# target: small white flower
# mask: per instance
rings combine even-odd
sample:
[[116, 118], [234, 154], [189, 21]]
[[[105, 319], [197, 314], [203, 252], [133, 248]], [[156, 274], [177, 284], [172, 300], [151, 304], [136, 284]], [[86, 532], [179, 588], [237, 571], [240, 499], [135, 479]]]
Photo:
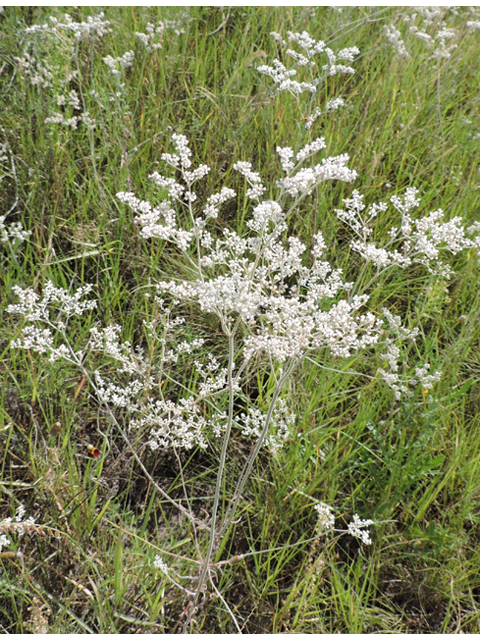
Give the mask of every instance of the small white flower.
[[154, 561], [154, 567], [157, 569], [166, 576], [168, 576], [169, 572], [169, 570], [168, 566], [163, 560], [160, 555], [156, 554]]
[[348, 525], [348, 532], [353, 536], [359, 539], [366, 545], [372, 544], [369, 532], [366, 528], [370, 525], [374, 524], [372, 520], [368, 519], [363, 521], [356, 513], [353, 517], [353, 521]]
[[333, 515], [331, 507], [322, 503], [314, 505], [314, 508], [317, 512], [318, 516], [317, 525], [318, 533], [324, 533], [333, 530], [335, 525], [335, 519]]

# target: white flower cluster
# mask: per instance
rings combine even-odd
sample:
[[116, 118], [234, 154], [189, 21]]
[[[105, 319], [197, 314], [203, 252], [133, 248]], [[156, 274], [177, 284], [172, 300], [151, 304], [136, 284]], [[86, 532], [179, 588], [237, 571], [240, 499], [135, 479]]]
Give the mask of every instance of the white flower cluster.
[[151, 378], [143, 379], [140, 376], [136, 378], [123, 385], [103, 378], [99, 371], [94, 371], [94, 377], [95, 389], [98, 399], [107, 406], [112, 406], [126, 410], [130, 413], [136, 413], [138, 409], [139, 398], [152, 388]]
[[[65, 17], [65, 22], [61, 22], [53, 16], [44, 25], [34, 25], [24, 30], [27, 37], [22, 57], [14, 58], [23, 76], [29, 79], [32, 85], [54, 90], [56, 93], [55, 102], [63, 111], [52, 110], [50, 116], [46, 118], [45, 123], [54, 125], [58, 125], [75, 130], [82, 124], [89, 130], [93, 130], [97, 126], [88, 109], [80, 113], [84, 107], [80, 97], [76, 91], [68, 88], [72, 80], [78, 76], [78, 70], [72, 71], [70, 66], [75, 58], [79, 39], [101, 37], [110, 32], [109, 22], [103, 19], [105, 14], [101, 13], [96, 16], [89, 17], [83, 22], [75, 23], [67, 13]], [[62, 57], [62, 66], [56, 65], [56, 55]], [[33, 55], [29, 53], [30, 49]]]
[[349, 245], [366, 260], [376, 266], [379, 271], [394, 265], [403, 268], [415, 263], [425, 265], [430, 273], [447, 278], [451, 275], [451, 268], [439, 259], [440, 253], [446, 251], [454, 255], [465, 249], [476, 248], [480, 245], [478, 236], [470, 239], [466, 235], [476, 233], [476, 227], [464, 228], [461, 218], [457, 217], [443, 222], [444, 214], [442, 210], [431, 212], [428, 216], [415, 220], [410, 216], [410, 211], [419, 205], [416, 188], [407, 188], [403, 199], [393, 195], [389, 200], [401, 215], [399, 227], [393, 227], [388, 231], [389, 239], [383, 247], [377, 247], [375, 243], [367, 241], [374, 231], [373, 223], [379, 212], [387, 211], [387, 203], [373, 204], [367, 211], [363, 201], [363, 196], [356, 190], [352, 193], [352, 198], [344, 200], [345, 209], [336, 211], [338, 218], [347, 224], [358, 237]]
[[15, 62], [17, 62], [20, 70], [24, 76], [30, 80], [31, 85], [46, 88], [52, 87], [53, 85], [54, 75], [49, 65], [45, 62], [41, 62], [27, 52], [26, 50], [21, 57], [14, 57]]
[[355, 180], [357, 173], [345, 166], [349, 158], [348, 154], [323, 159], [321, 164], [299, 170], [295, 175], [291, 172], [299, 165], [319, 151], [326, 148], [325, 138], [321, 137], [308, 144], [295, 154], [290, 147], [276, 148], [280, 157], [282, 168], [287, 175], [287, 177], [277, 181], [277, 186], [286, 190], [290, 195], [294, 196], [311, 192], [315, 185], [326, 180], [338, 180], [349, 182]]
[[[460, 34], [463, 27], [474, 30], [480, 23], [466, 19], [471, 16], [471, 7], [416, 6], [410, 8], [410, 12], [404, 18], [404, 22], [409, 29], [403, 34], [392, 24], [385, 26], [385, 36], [398, 55], [406, 58], [411, 57], [404, 41], [410, 39], [410, 46], [413, 39], [421, 40], [430, 52], [426, 59], [441, 60], [450, 58], [453, 52], [459, 45], [451, 41]], [[454, 29], [448, 26], [451, 17], [456, 18]]]
[[[155, 399], [159, 381], [155, 376], [151, 364], [140, 349], [134, 350], [128, 341], [121, 342], [121, 326], [115, 325], [102, 328], [92, 327], [86, 348], [82, 351], [74, 351], [69, 344], [66, 333], [68, 320], [71, 316], [80, 315], [96, 306], [96, 301], [81, 301], [82, 297], [90, 292], [91, 287], [82, 287], [73, 295], [47, 282], [41, 297], [33, 291], [14, 287], [14, 291], [20, 299], [19, 303], [8, 307], [7, 312], [23, 315], [25, 319], [33, 323], [22, 329], [21, 339], [11, 341], [11, 348], [23, 348], [49, 355], [49, 361], [65, 360], [84, 369], [88, 354], [101, 353], [116, 363], [116, 379], [107, 378], [98, 370], [93, 370], [90, 381], [100, 403], [128, 412], [129, 418], [129, 429], [150, 431], [149, 442], [152, 449], [176, 447], [190, 448], [196, 445], [206, 448], [208, 434], [220, 432], [219, 421], [224, 420], [223, 414], [216, 415], [210, 420], [203, 417], [198, 401], [225, 386], [225, 371], [218, 371], [216, 383], [205, 379], [204, 383], [199, 385], [199, 394], [175, 402]], [[197, 339], [190, 342], [182, 341], [175, 348], [166, 352], [163, 362], [176, 362], [182, 353], [190, 353], [202, 344], [203, 340]], [[161, 328], [169, 332], [181, 323], [162, 316]], [[211, 375], [217, 367], [212, 361], [206, 367]], [[151, 337], [156, 337], [154, 324], [150, 323], [148, 328]], [[59, 335], [65, 342], [58, 347], [54, 347]], [[165, 344], [165, 339], [160, 339], [161, 344]]]
[[238, 162], [233, 165], [234, 169], [242, 174], [250, 185], [250, 189], [246, 190], [246, 196], [255, 200], [260, 200], [263, 194], [266, 190], [258, 173], [252, 171], [252, 166], [250, 162], [241, 161], [243, 162]]
[[433, 375], [428, 373], [430, 366], [429, 364], [426, 364], [422, 367], [417, 367], [415, 370], [415, 375], [417, 379], [425, 390], [430, 390], [433, 386], [433, 384], [439, 381], [441, 377], [441, 372], [439, 371], [435, 372]]
[[[154, 237], [175, 243], [182, 251], [186, 251], [195, 237], [202, 236], [202, 241], [206, 247], [210, 242], [209, 234], [203, 230], [206, 219], [218, 217], [219, 206], [236, 195], [232, 189], [224, 187], [220, 192], [209, 197], [203, 211], [205, 218], [199, 217], [195, 219], [194, 231], [187, 231], [177, 226], [175, 209], [173, 209], [170, 200], [165, 200], [154, 208], [147, 202], [139, 200], [131, 192], [118, 192], [117, 197], [134, 211], [139, 216], [134, 221], [142, 226], [141, 235], [146, 238]], [[185, 201], [191, 205], [197, 200], [197, 196], [192, 187], [195, 183], [203, 178], [211, 170], [207, 165], [201, 165], [193, 171], [189, 170], [192, 164], [190, 159], [191, 151], [185, 136], [176, 134], [172, 137], [177, 153], [175, 154], [162, 153], [162, 160], [176, 169], [181, 170], [185, 184], [181, 184], [173, 178], [161, 176], [157, 171], [149, 176], [158, 186], [167, 191], [169, 197], [173, 200], [180, 203]]]
[[378, 368], [379, 375], [390, 388], [394, 391], [396, 400], [400, 400], [402, 396], [411, 396], [412, 392], [407, 385], [413, 386], [421, 384], [424, 390], [428, 390], [432, 388], [433, 384], [439, 381], [442, 373], [438, 371], [433, 374], [429, 374], [430, 365], [426, 364], [422, 367], [416, 367], [415, 374], [407, 378], [401, 378], [399, 371], [399, 361], [403, 362], [407, 359], [402, 356], [398, 343], [407, 342], [411, 344], [419, 334], [419, 329], [415, 328], [411, 330], [401, 325], [401, 318], [390, 313], [387, 309], [383, 309], [383, 314], [389, 326], [391, 337], [386, 337], [383, 342], [387, 350], [380, 356], [388, 363], [388, 369], [387, 371], [382, 368]]
[[335, 525], [335, 519], [331, 507], [322, 503], [317, 503], [314, 507], [318, 517], [317, 522], [317, 534], [326, 533], [333, 530]]
[[6, 162], [9, 158], [9, 153], [8, 155], [9, 149], [9, 145], [6, 143], [0, 143], [0, 163], [2, 163]]
[[252, 230], [259, 233], [262, 233], [269, 230], [273, 224], [273, 228], [277, 227], [282, 224], [284, 214], [279, 204], [274, 201], [264, 201], [256, 206], [253, 211], [252, 219], [248, 220], [246, 224]]
[[447, 45], [447, 41], [456, 36], [456, 32], [452, 29], [440, 28], [432, 37], [424, 31], [420, 30], [412, 23], [409, 30], [415, 37], [420, 39], [425, 42], [432, 51], [430, 58], [439, 60], [451, 58], [452, 52], [459, 46], [456, 44]]
[[245, 340], [245, 357], [249, 359], [262, 353], [279, 362], [283, 362], [290, 358], [300, 358], [307, 352], [329, 347], [333, 356], [348, 357], [360, 350], [377, 343], [381, 323], [370, 313], [358, 315], [358, 310], [368, 301], [366, 296], [355, 296], [351, 302], [341, 300], [333, 305], [327, 312], [320, 309], [321, 301], [310, 297], [303, 300], [295, 296], [290, 299], [280, 296], [269, 301], [264, 316], [262, 326], [254, 335], [248, 336]]
[[63, 126], [72, 128], [73, 130], [77, 129], [79, 124], [82, 123], [87, 127], [87, 129], [93, 130], [96, 125], [95, 119], [91, 118], [89, 110], [77, 116], [73, 115], [67, 118], [64, 113], [60, 112], [56, 113], [51, 116], [47, 117], [44, 122], [47, 124], [58, 124]]
[[407, 58], [411, 56], [410, 55], [406, 48], [404, 40], [402, 38], [402, 34], [392, 25], [385, 25], [384, 29], [386, 38], [399, 56]]
[[160, 555], [156, 554], [154, 561], [154, 567], [157, 569], [166, 576], [167, 576], [169, 572], [169, 568], [168, 566], [163, 560]]
[[115, 360], [118, 365], [121, 365], [118, 370], [123, 373], [127, 373], [131, 375], [138, 375], [143, 376], [147, 368], [144, 362], [144, 357], [142, 352], [138, 348], [134, 356], [131, 344], [127, 341], [120, 343], [122, 327], [118, 325], [110, 325], [99, 330], [96, 326], [90, 330], [90, 335], [89, 348], [93, 351], [101, 352]]
[[192, 20], [189, 16], [189, 10], [187, 9], [179, 19], [173, 20], [168, 20], [158, 21], [157, 26], [148, 22], [145, 29], [147, 33], [139, 32], [134, 33], [144, 45], [148, 53], [161, 49], [163, 41], [164, 35], [167, 29], [172, 32], [177, 36], [185, 33], [185, 25], [189, 23]]
[[298, 72], [294, 69], [289, 70], [276, 58], [272, 63], [273, 66], [263, 65], [256, 68], [258, 72], [271, 78], [276, 86], [275, 88], [277, 93], [288, 91], [294, 95], [298, 95], [306, 91], [313, 93], [315, 92], [318, 84], [318, 82], [299, 82], [292, 79]]
[[207, 436], [214, 428], [212, 422], [204, 417], [195, 397], [191, 396], [187, 398], [182, 398], [177, 403], [167, 400], [155, 400], [148, 398], [142, 409], [144, 416], [130, 420], [130, 430], [148, 431], [150, 435], [148, 443], [152, 450], [167, 449], [174, 447], [190, 449], [195, 445], [205, 449], [208, 445]]
[[315, 122], [319, 117], [328, 113], [332, 111], [336, 111], [345, 105], [345, 101], [340, 97], [328, 101], [325, 107], [325, 110], [323, 110], [318, 107], [309, 115], [305, 117], [305, 124], [304, 126], [306, 130], [310, 130], [313, 126]]
[[165, 30], [165, 24], [160, 21], [157, 26], [151, 23], [147, 23], [146, 30], [147, 33], [140, 32], [136, 32], [135, 34], [145, 46], [148, 53], [158, 50], [162, 48], [163, 35]]
[[[295, 422], [295, 415], [289, 411], [285, 401], [280, 398], [275, 405], [269, 427], [269, 432], [265, 439], [265, 445], [273, 455], [276, 455], [290, 435], [292, 427]], [[239, 417], [238, 425], [246, 437], [254, 437], [258, 439], [263, 429], [266, 419], [266, 415], [256, 408], [250, 408], [248, 413], [242, 413]]]
[[10, 545], [11, 543], [10, 539], [6, 536], [6, 533], [13, 533], [21, 536], [24, 534], [28, 527], [35, 524], [35, 520], [32, 516], [24, 520], [25, 510], [23, 505], [20, 504], [14, 517], [9, 517], [0, 521], [0, 553], [3, 548]]
[[[225, 389], [227, 385], [227, 377], [228, 373], [226, 367], [221, 368], [220, 361], [210, 353], [207, 356], [207, 362], [203, 363], [197, 360], [194, 363], [196, 369], [200, 377], [203, 381], [198, 384], [198, 397], [204, 399], [217, 393]], [[238, 387], [236, 390], [239, 391]]]
[[346, 154], [322, 159], [322, 163], [311, 167], [300, 169], [296, 173], [292, 173], [299, 165], [319, 151], [327, 147], [325, 139], [321, 137], [308, 144], [296, 153], [289, 147], [277, 147], [277, 149], [283, 170], [288, 176], [277, 181], [277, 187], [294, 197], [311, 193], [315, 186], [326, 180], [338, 180], [346, 182], [353, 182], [357, 176], [356, 171], [349, 169], [346, 164], [350, 157]]
[[12, 223], [8, 225], [5, 224], [6, 216], [0, 216], [0, 243], [8, 243], [14, 241], [21, 243], [25, 241], [31, 234], [31, 231], [24, 230], [22, 224], [18, 222]]
[[[317, 536], [334, 530], [335, 520], [331, 507], [323, 503], [317, 503], [314, 508], [318, 515], [316, 530]], [[368, 545], [372, 544], [369, 531], [365, 528], [375, 523], [369, 519], [362, 520], [357, 514], [354, 514], [353, 521], [348, 524], [348, 533], [360, 540], [363, 544]]]
[[45, 23], [42, 25], [34, 25], [25, 29], [26, 34], [46, 33], [55, 34], [62, 31], [73, 34], [74, 38], [78, 40], [82, 38], [91, 36], [102, 37], [111, 31], [110, 26], [110, 22], [104, 19], [104, 13], [102, 12], [95, 16], [88, 16], [85, 22], [75, 22], [68, 13], [64, 17], [65, 22], [60, 22], [56, 17], [50, 16], [50, 23]]
[[165, 32], [168, 30], [177, 36], [183, 35], [186, 31], [186, 25], [194, 19], [190, 17], [189, 7], [187, 7], [179, 18], [172, 20], [164, 19], [163, 21], [159, 21], [156, 27], [153, 23], [148, 23], [145, 29], [146, 33], [140, 32], [134, 33], [145, 46], [148, 53], [156, 50], [161, 49]]
[[[175, 345], [175, 349], [170, 349], [166, 351], [165, 356], [165, 362], [171, 362], [175, 363], [178, 362], [179, 358], [182, 354], [192, 354], [194, 350], [200, 348], [204, 343], [204, 339], [195, 339], [191, 341], [183, 341], [179, 342]], [[161, 338], [160, 342], [165, 343], [165, 340]], [[173, 326], [173, 321], [169, 326]]]
[[337, 110], [345, 105], [345, 101], [341, 98], [340, 97], [331, 100], [327, 102], [326, 108], [326, 112]]
[[[75, 294], [71, 295], [66, 291], [56, 287], [48, 280], [44, 287], [42, 298], [33, 289], [23, 289], [15, 284], [13, 291], [19, 299], [18, 303], [7, 307], [6, 312], [21, 315], [29, 322], [47, 325], [47, 328], [41, 328], [35, 324], [29, 325], [23, 328], [20, 338], [11, 342], [11, 348], [29, 349], [42, 354], [48, 354], [51, 362], [61, 359], [72, 361], [81, 360], [83, 356], [82, 352], [75, 352], [67, 346], [65, 339], [65, 332], [69, 319], [73, 316], [81, 316], [85, 311], [95, 309], [96, 301], [92, 300], [82, 301], [81, 298], [91, 292], [92, 286], [80, 287]], [[64, 343], [57, 347], [55, 345], [57, 335], [64, 336]]]
[[323, 158], [321, 163], [311, 167], [301, 169], [294, 175], [290, 175], [280, 180], [276, 184], [290, 195], [294, 197], [305, 194], [310, 194], [319, 183], [329, 180], [337, 180], [347, 182], [353, 182], [357, 176], [357, 172], [348, 168], [346, 165], [349, 159], [348, 154], [340, 154], [342, 155]]
[[17, 285], [13, 286], [13, 292], [18, 296], [19, 300], [18, 304], [8, 306], [6, 312], [25, 316], [26, 320], [33, 322], [50, 320], [50, 309], [51, 305], [57, 305], [61, 308], [55, 312], [57, 325], [59, 316], [63, 317], [62, 326], [64, 326], [69, 317], [77, 315], [80, 316], [87, 310], [91, 310], [95, 308], [97, 304], [95, 300], [90, 300], [82, 301], [81, 298], [89, 294], [93, 288], [90, 284], [83, 287], [79, 287], [75, 293], [71, 295], [63, 289], [55, 287], [51, 281], [46, 281], [41, 297], [31, 289], [23, 289]]
[[219, 206], [226, 202], [226, 201], [235, 197], [236, 195], [235, 191], [231, 189], [223, 186], [220, 192], [212, 195], [207, 199], [207, 204], [204, 210], [205, 218], [217, 218], [219, 213]]
[[72, 90], [66, 95], [61, 94], [57, 95], [57, 102], [58, 106], [63, 106], [67, 105], [76, 110], [80, 110], [81, 106], [80, 99], [77, 92], [74, 90]]
[[[364, 296], [355, 296], [350, 301], [326, 302], [336, 296], [340, 290], [350, 288], [342, 280], [340, 271], [334, 269], [323, 259], [324, 241], [321, 233], [315, 236], [312, 249], [312, 265], [305, 265], [307, 247], [295, 237], [289, 237], [286, 246], [279, 239], [285, 230], [284, 213], [278, 201], [262, 201], [254, 208], [252, 218], [246, 224], [255, 234], [246, 238], [225, 229], [223, 238], [214, 239], [204, 228], [203, 220], [193, 217], [194, 224], [191, 231], [180, 231], [176, 225], [177, 215], [169, 200], [156, 207], [139, 200], [132, 194], [121, 193], [117, 196], [139, 215], [136, 220], [142, 227], [141, 236], [156, 237], [173, 242], [185, 252], [196, 237], [202, 250], [197, 259], [199, 274], [193, 282], [161, 282], [156, 286], [160, 295], [167, 293], [175, 299], [196, 302], [203, 311], [216, 314], [224, 322], [228, 323], [232, 317], [238, 317], [246, 328], [244, 357], [248, 360], [261, 354], [280, 362], [290, 358], [298, 358], [308, 351], [328, 347], [336, 355], [349, 355], [377, 342], [380, 324], [372, 314], [359, 314], [368, 299]], [[279, 151], [284, 168], [290, 171], [289, 175], [276, 183], [280, 190], [292, 196], [302, 197], [311, 192], [315, 184], [324, 179], [352, 180], [357, 175], [346, 167], [347, 156], [326, 159], [312, 169], [293, 171], [288, 163], [294, 158], [296, 167], [326, 146], [324, 139], [319, 138], [296, 153], [286, 147]], [[176, 154], [163, 154], [163, 160], [186, 176], [185, 185], [156, 173], [152, 177], [157, 184], [168, 191], [171, 198], [180, 206], [190, 206], [193, 200], [191, 186], [197, 178], [196, 172], [191, 170], [191, 152], [184, 136], [175, 136], [173, 140], [177, 150]], [[264, 189], [260, 176], [253, 171], [250, 163], [245, 162], [234, 165], [245, 177], [251, 186], [246, 196], [259, 200]], [[221, 200], [234, 196], [232, 191], [224, 191]], [[222, 272], [208, 277], [209, 272], [218, 269]], [[287, 279], [294, 280], [294, 284], [287, 284]]]
[[[1, 552], [3, 548], [9, 545], [10, 545], [11, 541], [9, 540], [5, 534], [0, 534], [0, 552]], [[1, 524], [0, 522], [0, 528], [1, 526], [2, 522]]]
[[370, 525], [374, 524], [372, 520], [368, 519], [363, 520], [356, 514], [353, 515], [353, 521], [348, 524], [348, 532], [353, 536], [359, 539], [363, 544], [368, 545], [372, 544], [369, 532], [366, 528]]
[[[297, 33], [288, 31], [286, 41], [276, 32], [271, 33], [272, 38], [279, 43], [281, 47], [286, 48], [285, 53], [293, 62], [296, 68], [288, 69], [279, 59], [273, 59], [272, 66], [262, 65], [257, 68], [258, 72], [269, 77], [273, 80], [276, 93], [287, 91], [295, 95], [300, 95], [305, 91], [315, 93], [321, 81], [321, 76], [313, 77], [316, 66], [315, 57], [323, 53], [327, 56], [329, 62], [321, 67], [325, 75], [333, 76], [339, 73], [354, 74], [353, 67], [337, 64], [338, 59], [350, 62], [359, 54], [359, 50], [355, 47], [344, 49], [336, 53], [326, 46], [323, 41], [315, 41], [307, 32]], [[298, 71], [306, 68], [310, 73], [311, 77], [310, 81], [298, 81], [296, 78]], [[300, 51], [287, 47], [294, 43]]]
[[328, 58], [328, 64], [323, 66], [323, 69], [330, 77], [339, 73], [351, 75], [355, 73], [352, 67], [341, 64], [337, 64], [337, 60], [344, 60], [348, 62], [353, 62], [354, 58], [361, 53], [357, 47], [349, 47], [341, 50], [335, 54], [330, 48], [324, 48]]
[[122, 56], [114, 58], [110, 55], [103, 58], [104, 63], [108, 66], [114, 76], [118, 78], [122, 77], [122, 72], [133, 65], [135, 54], [133, 50], [128, 51]]
[[192, 232], [185, 231], [177, 227], [176, 222], [176, 214], [169, 201], [164, 201], [156, 207], [152, 207], [148, 202], [139, 200], [131, 192], [119, 192], [117, 195], [118, 199], [125, 204], [135, 213], [141, 214], [134, 221], [142, 226], [141, 233], [142, 237], [147, 238], [157, 238], [173, 242], [183, 251], [187, 250], [194, 235]]

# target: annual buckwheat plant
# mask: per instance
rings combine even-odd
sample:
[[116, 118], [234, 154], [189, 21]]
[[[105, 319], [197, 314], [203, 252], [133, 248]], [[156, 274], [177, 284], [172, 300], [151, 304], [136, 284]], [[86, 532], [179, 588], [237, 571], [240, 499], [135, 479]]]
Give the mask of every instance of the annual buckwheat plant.
[[[52, 15], [44, 24], [27, 27], [22, 33], [23, 51], [22, 56], [15, 57], [19, 75], [42, 95], [42, 102], [49, 105], [49, 114], [44, 121], [51, 125], [60, 125], [61, 128], [75, 130], [83, 125], [89, 130], [95, 129], [95, 119], [91, 117], [85, 97], [79, 89], [78, 82], [81, 75], [79, 57], [79, 46], [86, 41], [94, 42], [106, 36], [111, 30], [109, 21], [104, 19], [104, 14], [100, 12], [95, 16], [88, 16], [85, 21], [77, 22], [68, 14], [64, 14], [62, 21]], [[129, 52], [120, 61], [122, 68], [130, 63]], [[108, 56], [110, 64], [115, 64], [112, 58]], [[45, 100], [48, 95], [50, 100]]]
[[[459, 216], [448, 218], [441, 208], [421, 214], [420, 191], [412, 186], [375, 202], [356, 185], [360, 179], [347, 154], [329, 155], [327, 138], [311, 133], [316, 119], [327, 118], [347, 103], [342, 97], [325, 97], [320, 90], [334, 76], [353, 76], [357, 46], [335, 50], [304, 32], [271, 33], [281, 56], [256, 68], [274, 100], [293, 99], [301, 113], [300, 144], [279, 143], [275, 148], [279, 178], [267, 181], [259, 158], [236, 158], [230, 162], [233, 178], [208, 191], [213, 166], [196, 162], [193, 146], [179, 125], [165, 138], [155, 171], [151, 170], [149, 187], [157, 196], [143, 199], [127, 179], [106, 205], [133, 219], [138, 245], [163, 251], [180, 266], [172, 276], [168, 270], [145, 286], [144, 313], [130, 341], [125, 326], [101, 321], [94, 284], [61, 286], [47, 277], [34, 287], [10, 286], [16, 299], [6, 309], [16, 319], [16, 334], [9, 347], [41, 356], [61, 375], [79, 374], [91, 401], [100, 408], [103, 423], [96, 429], [102, 440], [91, 463], [101, 468], [121, 438], [157, 493], [191, 526], [198, 556], [187, 560], [196, 565], [195, 575], [186, 574], [177, 554], [155, 553], [150, 569], [191, 601], [181, 616], [186, 630], [206, 597], [206, 588], [225, 605], [238, 631], [242, 630], [218, 587], [221, 563], [235, 564], [239, 558], [214, 562], [227, 550], [235, 526], [240, 520], [246, 487], [262, 454], [279, 459], [287, 442], [309, 436], [298, 429], [299, 417], [294, 400], [298, 373], [310, 367], [375, 379], [397, 408], [405, 398], [424, 397], [442, 378], [438, 364], [432, 365], [418, 317], [375, 295], [391, 273], [415, 271], [444, 286], [454, 275], [449, 259], [463, 251], [476, 252], [480, 247], [480, 224], [465, 225]], [[92, 141], [95, 124], [85, 109], [88, 94], [71, 63], [81, 41], [100, 39], [113, 28], [101, 13], [87, 21], [75, 22], [68, 16], [26, 29], [23, 57], [16, 59], [19, 75], [35, 89], [54, 93], [57, 110], [43, 121], [73, 129], [85, 124]], [[216, 453], [215, 487], [205, 508], [197, 509], [185, 491], [185, 499], [176, 498], [147, 467], [144, 454], [166, 453], [177, 459], [210, 449]], [[115, 56], [101, 50], [102, 69], [116, 87], [117, 107], [125, 105], [124, 120], [145, 117], [139, 108], [128, 110], [128, 78], [141, 54], [160, 59], [167, 27], [182, 37], [181, 23], [147, 22], [146, 32], [131, 32], [138, 47]], [[304, 493], [308, 501], [315, 551], [337, 534], [355, 537], [354, 544], [372, 545], [374, 521], [352, 512], [346, 531], [335, 528], [334, 508]], [[429, 41], [436, 61], [449, 55], [451, 35], [435, 13], [420, 12], [439, 31], [428, 40], [415, 25], [416, 16], [410, 18], [410, 33]], [[69, 53], [68, 72], [63, 82], [53, 64], [33, 58], [34, 45], [55, 40]], [[30, 231], [0, 215], [0, 240], [5, 244], [29, 242]], [[21, 533], [28, 524], [21, 510], [16, 519], [0, 521], [0, 550], [10, 544], [7, 532]], [[320, 213], [314, 233], [296, 232], [298, 221], [313, 204]], [[328, 239], [327, 219], [334, 220], [343, 240], [343, 264]], [[410, 54], [400, 32], [392, 25], [386, 27], [387, 38], [406, 61]], [[236, 230], [221, 223], [224, 209], [246, 214]], [[330, 209], [322, 198], [338, 182], [346, 196]], [[121, 599], [121, 543], [124, 530], [119, 529], [115, 602]], [[241, 466], [229, 465], [237, 448], [242, 451]], [[311, 563], [319, 572], [323, 561], [315, 556]], [[68, 510], [60, 498], [56, 500], [62, 513]], [[97, 596], [83, 586], [92, 602]], [[74, 331], [82, 325], [84, 340]]]
[[[173, 134], [174, 153], [164, 153], [162, 159], [172, 175], [155, 172], [150, 177], [167, 196], [156, 205], [139, 199], [131, 192], [119, 192], [116, 197], [132, 210], [142, 238], [169, 243], [181, 252], [192, 276], [189, 280], [165, 280], [157, 283], [154, 296], [148, 298], [154, 308], [153, 320], [145, 323], [150, 342], [162, 345], [161, 361], [152, 363], [148, 353], [121, 339], [121, 326], [91, 327], [89, 341], [80, 349], [74, 349], [67, 336], [71, 319], [95, 310], [96, 301], [88, 298], [92, 287], [79, 287], [73, 294], [47, 282], [41, 295], [31, 290], [13, 287], [19, 301], [6, 309], [29, 321], [11, 346], [45, 354], [52, 363], [61, 360], [80, 368], [111, 417], [126, 415], [125, 435], [142, 434], [151, 449], [207, 447], [211, 438], [222, 441], [216, 493], [209, 523], [210, 540], [200, 573], [199, 591], [208, 575], [210, 559], [220, 530], [225, 532], [235, 516], [242, 492], [261, 448], [268, 447], [274, 455], [290, 435], [296, 418], [288, 407], [288, 395], [283, 395], [288, 379], [306, 357], [325, 350], [343, 359], [375, 347], [389, 367], [378, 369], [379, 376], [393, 389], [398, 400], [417, 383], [428, 389], [439, 379], [440, 371], [430, 373], [428, 362], [405, 379], [400, 369], [402, 341], [413, 342], [419, 332], [402, 327], [401, 319], [384, 309], [383, 318], [368, 311], [369, 290], [383, 271], [418, 263], [434, 274], [447, 278], [452, 271], [438, 257], [446, 251], [454, 254], [462, 249], [479, 247], [478, 239], [469, 239], [458, 218], [444, 223], [440, 209], [421, 219], [413, 219], [411, 211], [420, 204], [415, 189], [408, 189], [403, 198], [392, 196], [391, 202], [399, 216], [398, 225], [391, 228], [382, 247], [371, 241], [376, 221], [387, 209], [387, 203], [366, 206], [357, 190], [336, 213], [352, 230], [351, 248], [362, 257], [365, 267], [372, 266], [370, 283], [357, 293], [358, 283], [345, 281], [342, 272], [327, 260], [328, 249], [320, 230], [307, 243], [288, 233], [288, 222], [317, 185], [333, 180], [353, 183], [357, 173], [347, 166], [348, 155], [325, 158], [315, 164], [315, 156], [325, 148], [325, 141], [319, 138], [296, 152], [286, 146], [278, 150], [284, 174], [276, 183], [277, 200], [262, 199], [266, 189], [250, 162], [237, 162], [234, 167], [248, 183], [244, 194], [252, 211], [244, 235], [228, 229], [216, 235], [209, 228], [209, 222], [216, 219], [223, 203], [238, 196], [227, 186], [200, 203], [195, 188], [211, 169], [203, 164], [195, 168], [186, 136]], [[226, 351], [222, 358], [211, 355], [202, 361], [194, 356], [204, 339], [180, 339], [186, 320], [181, 314], [182, 305], [193, 304], [219, 320]], [[218, 530], [217, 514], [229, 444], [235, 430], [256, 443], [239, 477], [234, 496]], [[268, 371], [275, 381], [275, 390], [266, 411], [254, 406], [240, 412], [234, 408], [239, 399], [247, 402], [246, 381], [252, 370]], [[198, 373], [196, 389], [174, 391], [171, 399], [162, 391], [165, 381], [173, 382], [167, 368], [188, 356]], [[94, 366], [98, 352], [117, 364], [117, 377], [113, 379]], [[348, 531], [367, 544], [371, 542], [365, 527], [373, 522], [355, 518]]]
[[[307, 32], [297, 33], [288, 31], [286, 40], [279, 34], [275, 32], [271, 33], [272, 38], [277, 42], [283, 53], [286, 64], [282, 63], [278, 58], [274, 59], [271, 65], [262, 65], [257, 67], [257, 71], [273, 80], [273, 90], [276, 95], [286, 91], [296, 97], [297, 105], [302, 113], [305, 129], [310, 130], [317, 119], [344, 106], [344, 98], [338, 97], [327, 101], [323, 109], [318, 106], [314, 108], [312, 101], [313, 97], [328, 77], [339, 75], [354, 75], [354, 69], [343, 62], [352, 63], [361, 51], [356, 47], [345, 48], [335, 52], [322, 41], [313, 39]], [[305, 104], [300, 99], [300, 95], [306, 93], [310, 95], [310, 100]]]
[[415, 40], [423, 42], [425, 57], [438, 63], [443, 60], [449, 60], [454, 52], [459, 46], [458, 41], [462, 31], [473, 31], [478, 23], [468, 19], [477, 16], [478, 11], [475, 7], [421, 6], [410, 8], [403, 17], [403, 35], [393, 24], [385, 25], [385, 36], [390, 44], [396, 51], [399, 56], [408, 58], [410, 54], [405, 41], [413, 48]]

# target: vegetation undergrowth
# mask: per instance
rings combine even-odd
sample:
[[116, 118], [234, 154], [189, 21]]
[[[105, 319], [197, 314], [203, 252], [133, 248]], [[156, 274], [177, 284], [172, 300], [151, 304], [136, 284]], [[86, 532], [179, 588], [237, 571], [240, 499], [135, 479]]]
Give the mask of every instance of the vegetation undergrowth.
[[474, 8], [112, 7], [5, 7], [0, 15], [0, 157], [2, 297], [0, 451], [0, 624], [7, 633], [269, 633], [478, 632], [480, 627], [478, 382], [480, 377], [478, 266], [479, 231], [478, 10]]

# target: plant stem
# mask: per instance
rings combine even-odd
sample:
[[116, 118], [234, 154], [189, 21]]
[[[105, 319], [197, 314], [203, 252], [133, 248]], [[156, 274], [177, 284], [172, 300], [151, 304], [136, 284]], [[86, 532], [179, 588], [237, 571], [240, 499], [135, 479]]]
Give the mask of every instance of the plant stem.
[[207, 575], [216, 537], [216, 524], [217, 514], [223, 480], [228, 446], [233, 423], [234, 385], [233, 376], [234, 354], [234, 331], [228, 332], [228, 346], [229, 350], [228, 363], [228, 376], [229, 398], [228, 418], [227, 425], [223, 440], [217, 476], [210, 528], [209, 542], [206, 554], [200, 571], [197, 588], [193, 603], [193, 610], [194, 612]]
[[243, 489], [250, 475], [254, 463], [264, 443], [268, 431], [275, 406], [285, 382], [299, 362], [291, 360], [286, 368], [277, 384], [265, 419], [265, 423], [263, 429], [251, 454], [242, 472], [238, 481], [233, 500], [230, 504], [221, 529], [220, 536], [228, 529], [232, 522], [236, 513]]

